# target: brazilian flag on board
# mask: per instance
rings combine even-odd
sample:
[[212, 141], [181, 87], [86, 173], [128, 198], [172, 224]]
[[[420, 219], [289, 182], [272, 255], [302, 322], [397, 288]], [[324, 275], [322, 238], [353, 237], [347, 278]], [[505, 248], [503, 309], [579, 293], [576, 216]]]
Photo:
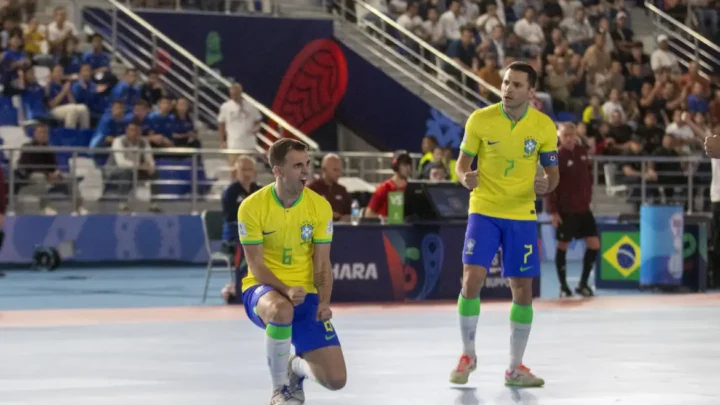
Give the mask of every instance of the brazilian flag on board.
[[640, 242], [640, 233], [637, 231], [604, 231], [601, 235], [601, 252], [600, 279], [607, 281], [639, 281], [641, 259]]

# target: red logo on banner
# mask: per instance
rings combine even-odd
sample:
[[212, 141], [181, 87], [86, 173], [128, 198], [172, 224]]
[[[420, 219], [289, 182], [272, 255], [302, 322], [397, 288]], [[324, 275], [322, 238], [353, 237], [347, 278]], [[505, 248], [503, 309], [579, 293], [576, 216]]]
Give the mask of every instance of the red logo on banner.
[[[294, 127], [306, 134], [310, 134], [333, 117], [335, 109], [341, 100], [346, 90], [348, 77], [347, 62], [341, 49], [332, 39], [319, 39], [311, 42], [302, 49], [295, 57], [288, 68], [274, 100], [272, 110]], [[277, 128], [277, 124], [273, 123], [273, 128]]]

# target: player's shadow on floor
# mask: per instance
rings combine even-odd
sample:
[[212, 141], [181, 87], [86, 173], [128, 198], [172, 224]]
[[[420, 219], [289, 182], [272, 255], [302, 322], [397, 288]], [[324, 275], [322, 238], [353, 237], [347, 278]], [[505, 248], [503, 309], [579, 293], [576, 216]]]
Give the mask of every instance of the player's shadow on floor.
[[460, 394], [455, 401], [455, 405], [484, 405], [484, 401], [478, 399], [475, 393], [477, 388], [473, 387], [452, 387], [452, 389], [460, 392]]
[[502, 397], [503, 401], [499, 401], [498, 403], [503, 403], [525, 405], [537, 405], [538, 403], [537, 399], [530, 391], [534, 390], [532, 388], [507, 387], [510, 395], [510, 401], [504, 401], [504, 394]]

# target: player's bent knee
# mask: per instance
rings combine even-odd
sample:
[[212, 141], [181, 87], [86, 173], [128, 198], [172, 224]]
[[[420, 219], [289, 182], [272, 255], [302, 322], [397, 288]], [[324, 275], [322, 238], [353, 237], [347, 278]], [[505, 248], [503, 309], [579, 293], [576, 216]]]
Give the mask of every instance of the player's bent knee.
[[285, 324], [292, 323], [294, 311], [294, 307], [288, 300], [281, 296], [277, 296], [268, 299], [259, 306], [259, 312], [264, 321]]
[[564, 251], [567, 251], [570, 243], [566, 241], [558, 241], [557, 244], [557, 248]]
[[589, 237], [585, 240], [587, 248], [593, 250], [599, 250], [600, 248], [600, 242], [599, 237], [595, 236], [593, 237]]
[[347, 380], [347, 376], [345, 372], [337, 372], [332, 376], [326, 378], [323, 385], [328, 389], [334, 391], [343, 389], [345, 387]]

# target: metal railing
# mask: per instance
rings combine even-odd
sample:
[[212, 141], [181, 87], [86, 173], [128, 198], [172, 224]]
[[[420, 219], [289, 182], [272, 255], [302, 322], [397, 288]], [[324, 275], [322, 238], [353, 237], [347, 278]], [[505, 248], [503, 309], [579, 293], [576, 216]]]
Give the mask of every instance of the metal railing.
[[675, 19], [651, 3], [646, 1], [645, 6], [650, 12], [655, 29], [655, 35], [665, 34], [672, 40], [668, 42], [669, 48], [677, 57], [679, 61], [683, 66], [687, 67], [689, 63], [694, 61], [698, 63], [702, 73], [715, 73], [720, 65], [720, 47], [709, 40], [683, 23]]
[[[407, 30], [381, 11], [362, 0], [355, 0], [355, 6], [358, 11], [348, 9], [343, 0], [330, 0], [340, 11], [336, 17], [347, 23], [356, 25], [357, 31], [363, 33], [368, 40], [362, 44], [372, 44], [395, 57], [392, 61], [387, 58], [387, 61], [420, 84], [427, 90], [461, 111], [467, 116], [480, 105], [488, 105], [499, 101], [501, 97], [499, 89], [482, 80], [477, 74], [461, 65], [416, 34]], [[488, 94], [484, 96], [481, 91]]]
[[[186, 148], [152, 149], [156, 163], [156, 174], [147, 178], [138, 170], [140, 157], [137, 149], [121, 150], [133, 153], [134, 167], [123, 173], [117, 173], [115, 166], [106, 163], [108, 155], [120, 151], [107, 148], [61, 147], [0, 148], [9, 163], [2, 164], [8, 191], [8, 212], [13, 215], [24, 200], [24, 187], [32, 181], [25, 172], [32, 167], [18, 165], [20, 154], [54, 152], [58, 158], [58, 169], [63, 173], [64, 185], [57, 190], [48, 189], [53, 199], [69, 203], [74, 212], [83, 204], [92, 212], [96, 211], [88, 206], [109, 202], [113, 203], [110, 212], [117, 209], [116, 203], [143, 200], [136, 196], [139, 190], [144, 190], [146, 202], [185, 203], [186, 211], [198, 213], [202, 204], [218, 205], [222, 192], [232, 179], [228, 174], [227, 155], [243, 152], [232, 150], [205, 150]], [[633, 212], [637, 206], [644, 203], [685, 205], [688, 213], [705, 212], [709, 202], [707, 196], [711, 177], [709, 159], [697, 156], [676, 158], [595, 156], [592, 160], [594, 189], [593, 210], [597, 213], [624, 214]], [[392, 153], [340, 152], [345, 177], [361, 179], [372, 186], [392, 176]], [[643, 177], [632, 179], [622, 175], [623, 165], [635, 162], [640, 164], [641, 172], [647, 172], [651, 163], [656, 165], [657, 179]], [[273, 181], [263, 155], [256, 152], [258, 177]], [[659, 163], [676, 163], [682, 166], [677, 170], [659, 169]], [[326, 152], [311, 152], [313, 162], [319, 162]], [[421, 155], [413, 154], [414, 159], [419, 159]], [[50, 186], [58, 186], [57, 181]]]
[[273, 13], [277, 13], [276, 0], [180, 0], [148, 1], [138, 2], [134, 0], [122, 0], [121, 2], [126, 6], [132, 8], [136, 7], [149, 8], [155, 8], [163, 10], [179, 10], [209, 12], [215, 13], [220, 12], [228, 14], [239, 12], [252, 12]]
[[[0, 154], [4, 155], [7, 163], [0, 163], [3, 169], [8, 192], [8, 213], [13, 214], [17, 211], [19, 199], [27, 185], [34, 183], [27, 172], [37, 169], [53, 169], [19, 164], [22, 154], [55, 152], [63, 181], [48, 182], [48, 194], [51, 200], [69, 203], [72, 211], [77, 212], [83, 204], [95, 205], [105, 202], [117, 203], [127, 202], [131, 205], [138, 201], [158, 203], [182, 202], [188, 204], [187, 211], [198, 213], [200, 204], [208, 202], [217, 205], [223, 190], [230, 184], [232, 176], [228, 164], [228, 155], [247, 154], [255, 157], [257, 177], [272, 181], [272, 175], [263, 153], [252, 151], [213, 149], [176, 148], [152, 149], [155, 162], [155, 173], [147, 179], [138, 168], [142, 151], [131, 149], [114, 150], [110, 148], [64, 147], [0, 147]], [[379, 183], [392, 175], [392, 165], [393, 153], [344, 152], [338, 154], [343, 162], [344, 176], [360, 179], [371, 184]], [[134, 162], [133, 168], [126, 168], [124, 173], [118, 173], [117, 166], [107, 163], [111, 154], [125, 152], [132, 154]], [[317, 165], [326, 152], [312, 151], [310, 156]], [[145, 194], [145, 199], [136, 196], [139, 189]], [[412, 153], [413, 159], [417, 160], [422, 156]], [[311, 166], [311, 175], [316, 170]]]
[[[115, 0], [108, 0], [109, 9], [89, 8], [84, 9], [84, 25], [93, 32], [102, 35], [107, 49], [127, 65], [146, 71], [152, 68], [158, 68], [165, 73], [160, 78], [174, 94], [187, 98], [192, 104], [195, 118], [213, 129], [217, 124], [217, 115], [221, 104], [228, 99], [228, 90], [231, 83], [121, 3]], [[244, 92], [244, 101], [254, 106], [266, 119], [260, 125], [261, 129], [257, 135], [263, 146], [258, 146], [258, 151], [262, 151], [276, 140], [285, 137], [294, 137], [304, 142], [313, 150], [319, 150], [318, 144], [272, 111]]]

